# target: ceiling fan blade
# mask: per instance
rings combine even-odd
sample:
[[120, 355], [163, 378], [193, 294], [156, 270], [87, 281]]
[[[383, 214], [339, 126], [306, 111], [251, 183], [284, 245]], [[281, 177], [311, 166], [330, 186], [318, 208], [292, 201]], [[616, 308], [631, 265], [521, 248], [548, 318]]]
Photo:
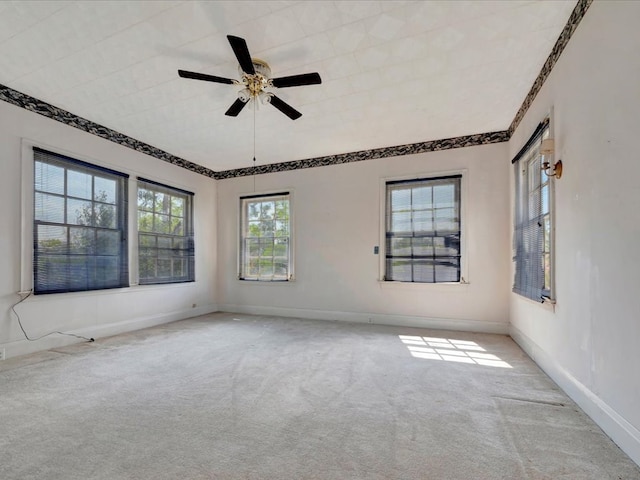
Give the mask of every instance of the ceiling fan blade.
[[238, 98], [230, 107], [225, 113], [225, 115], [235, 117], [239, 114], [246, 105], [249, 102], [244, 102]]
[[246, 41], [242, 38], [230, 35], [226, 35], [230, 44], [243, 71], [248, 74], [255, 75], [255, 69], [248, 48]]
[[182, 70], [178, 70], [179, 77], [185, 78], [207, 81], [226, 84], [234, 84], [235, 82], [234, 80], [226, 78], [194, 72], [186, 71]]
[[277, 78], [272, 79], [273, 86], [279, 88], [309, 85], [317, 84], [321, 84], [321, 79], [320, 75], [316, 72], [312, 73], [302, 74], [296, 75]]
[[274, 95], [270, 95], [270, 103], [276, 108], [293, 120], [295, 120], [302, 116], [300, 112], [296, 110], [278, 97]]

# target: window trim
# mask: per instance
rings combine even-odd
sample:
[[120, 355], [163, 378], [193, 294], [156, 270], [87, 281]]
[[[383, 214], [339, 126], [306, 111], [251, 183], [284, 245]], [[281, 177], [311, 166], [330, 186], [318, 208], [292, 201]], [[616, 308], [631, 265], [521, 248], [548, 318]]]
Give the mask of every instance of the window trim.
[[[468, 267], [468, 239], [469, 235], [467, 215], [468, 209], [467, 201], [469, 185], [468, 168], [411, 173], [399, 176], [381, 177], [379, 184], [379, 213], [378, 228], [379, 232], [378, 275], [378, 283], [382, 286], [391, 286], [401, 288], [434, 289], [434, 290], [451, 287], [459, 288], [470, 283]], [[406, 282], [385, 280], [386, 268], [386, 189], [387, 183], [399, 182], [423, 179], [427, 180], [454, 176], [460, 176], [460, 220], [461, 224], [460, 231], [460, 282], [439, 282], [435, 283], [415, 282]]]
[[[294, 188], [284, 188], [282, 189], [264, 191], [259, 193], [253, 192], [239, 195], [237, 213], [236, 232], [236, 280], [242, 284], [249, 285], [288, 285], [295, 282], [295, 236]], [[242, 277], [242, 255], [241, 248], [243, 241], [243, 217], [244, 213], [243, 204], [244, 200], [257, 198], [274, 197], [277, 196], [288, 196], [289, 204], [289, 254], [288, 279], [284, 280], [261, 280]]]

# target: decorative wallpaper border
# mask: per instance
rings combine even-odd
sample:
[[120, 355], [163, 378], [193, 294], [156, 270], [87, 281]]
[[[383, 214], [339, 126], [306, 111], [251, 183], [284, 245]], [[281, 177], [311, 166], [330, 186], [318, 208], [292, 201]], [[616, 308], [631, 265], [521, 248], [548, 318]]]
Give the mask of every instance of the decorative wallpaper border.
[[348, 163], [369, 160], [445, 150], [473, 146], [504, 142], [509, 140], [509, 131], [494, 132], [463, 136], [445, 139], [360, 151], [293, 161], [277, 163], [217, 172], [215, 178], [220, 179], [287, 171]]
[[508, 129], [504, 131], [485, 133], [374, 149], [264, 165], [236, 169], [217, 172], [176, 156], [150, 145], [76, 115], [60, 108], [0, 84], [0, 100], [7, 102], [137, 151], [188, 170], [216, 179], [222, 179], [341, 164], [374, 159], [385, 158], [488, 144], [505, 142], [510, 139], [551, 72], [560, 56], [593, 0], [578, 0], [576, 5], [544, 65]]
[[557, 62], [559, 58], [586, 12], [593, 2], [593, 0], [578, 0], [563, 30], [560, 35], [534, 83], [515, 116], [508, 130], [510, 136], [512, 135], [531, 105]]
[[86, 132], [164, 161], [206, 176], [214, 178], [214, 171], [181, 158], [138, 140], [116, 131], [98, 124], [55, 106], [8, 87], [0, 83], [0, 99], [11, 104], [79, 129]]

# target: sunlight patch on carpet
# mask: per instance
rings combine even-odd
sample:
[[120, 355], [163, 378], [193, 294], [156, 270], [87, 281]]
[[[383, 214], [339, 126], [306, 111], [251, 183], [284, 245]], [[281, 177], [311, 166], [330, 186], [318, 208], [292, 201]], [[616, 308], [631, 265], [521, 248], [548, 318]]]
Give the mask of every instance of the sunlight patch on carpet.
[[398, 335], [399, 339], [403, 342], [413, 357], [422, 359], [433, 360], [442, 360], [452, 362], [472, 364], [504, 368], [512, 368], [512, 366], [494, 354], [487, 352], [485, 348], [472, 341], [433, 337], [426, 337], [407, 335]]

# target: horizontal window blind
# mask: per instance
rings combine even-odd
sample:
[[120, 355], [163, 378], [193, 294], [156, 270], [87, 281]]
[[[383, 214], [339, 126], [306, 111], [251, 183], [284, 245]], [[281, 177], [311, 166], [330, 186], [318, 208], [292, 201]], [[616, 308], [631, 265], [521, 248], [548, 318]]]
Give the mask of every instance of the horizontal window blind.
[[127, 181], [128, 175], [35, 147], [34, 155], [34, 294], [93, 290], [128, 286], [127, 239]]
[[195, 254], [193, 224], [193, 193], [139, 177], [137, 190], [139, 284], [150, 284], [189, 282], [195, 280]]
[[541, 140], [548, 135], [548, 120], [541, 123], [518, 155], [514, 158], [515, 192], [516, 205], [515, 210], [513, 244], [515, 268], [513, 292], [533, 300], [540, 301], [550, 294], [550, 256], [549, 252], [550, 236], [550, 191], [549, 180], [541, 168], [541, 156], [539, 151]]
[[445, 177], [386, 182], [386, 232], [385, 255], [385, 280], [392, 281], [427, 283], [459, 282], [461, 278], [461, 258], [460, 243], [461, 237], [460, 200], [460, 189], [461, 175]]

